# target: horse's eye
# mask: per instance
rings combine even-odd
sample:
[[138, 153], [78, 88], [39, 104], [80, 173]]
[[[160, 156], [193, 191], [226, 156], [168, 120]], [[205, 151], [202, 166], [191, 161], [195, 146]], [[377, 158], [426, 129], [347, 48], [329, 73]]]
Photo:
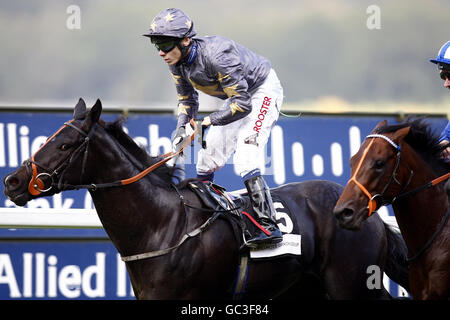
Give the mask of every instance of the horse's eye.
[[70, 145], [68, 144], [63, 144], [60, 146], [60, 150], [65, 151], [69, 149], [70, 147]]
[[382, 169], [385, 165], [386, 164], [385, 161], [381, 160], [376, 160], [374, 166], [375, 169]]

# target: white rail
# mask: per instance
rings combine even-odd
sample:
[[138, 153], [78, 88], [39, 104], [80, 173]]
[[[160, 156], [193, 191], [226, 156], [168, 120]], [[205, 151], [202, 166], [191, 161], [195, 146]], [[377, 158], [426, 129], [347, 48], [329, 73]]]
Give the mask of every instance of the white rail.
[[[40, 209], [42, 208], [35, 209], [10, 207], [12, 208], [0, 208], [0, 228], [102, 228], [102, 225], [95, 210], [93, 209]], [[380, 217], [388, 224], [399, 232], [398, 224], [395, 217], [388, 215], [387, 209], [383, 208], [379, 210]], [[234, 192], [235, 195], [244, 192], [244, 190], [238, 190]]]
[[102, 225], [97, 215], [95, 210], [83, 209], [44, 209], [14, 208], [0, 208], [0, 228], [102, 228]]

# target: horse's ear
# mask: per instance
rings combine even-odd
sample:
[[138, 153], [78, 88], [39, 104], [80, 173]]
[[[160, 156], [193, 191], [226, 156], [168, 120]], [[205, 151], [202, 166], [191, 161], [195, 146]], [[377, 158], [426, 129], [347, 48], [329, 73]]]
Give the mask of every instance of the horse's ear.
[[91, 109], [89, 113], [89, 117], [93, 123], [98, 121], [100, 117], [102, 110], [102, 104], [100, 100], [101, 99], [97, 99], [94, 105]]
[[97, 122], [98, 122], [99, 119], [102, 111], [102, 104], [100, 100], [98, 98], [96, 102], [94, 105], [90, 110], [88, 114], [84, 124], [83, 127], [86, 131], [89, 131], [93, 124]]
[[398, 130], [394, 133], [393, 138], [392, 136], [393, 140], [397, 143], [400, 143], [408, 134], [410, 130], [410, 128], [409, 126]]
[[86, 106], [85, 102], [81, 97], [75, 107], [73, 116], [75, 120], [81, 120], [85, 118], [86, 110]]
[[382, 120], [384, 121], [379, 122], [376, 126], [372, 131], [371, 133], [375, 133], [380, 127], [388, 125], [387, 124], [387, 120]]

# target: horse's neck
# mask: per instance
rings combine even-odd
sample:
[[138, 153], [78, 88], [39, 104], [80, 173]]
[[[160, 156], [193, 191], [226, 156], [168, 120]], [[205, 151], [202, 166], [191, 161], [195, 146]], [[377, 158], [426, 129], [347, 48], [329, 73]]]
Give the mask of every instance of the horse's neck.
[[[178, 235], [175, 229], [181, 219], [185, 218], [180, 211], [180, 200], [175, 193], [153, 185], [149, 178], [144, 178], [139, 181], [126, 186], [101, 189], [90, 192], [100, 219], [106, 231], [117, 248], [122, 255], [138, 254], [140, 250], [152, 250], [171, 241], [171, 237]], [[125, 163], [123, 153], [117, 146], [105, 144], [102, 148], [106, 148], [109, 152], [97, 152], [95, 173], [92, 179], [94, 183], [102, 183], [115, 181], [135, 176], [139, 171], [130, 163]]]
[[[404, 198], [395, 203], [393, 207], [397, 221], [408, 247], [417, 249], [422, 246], [431, 236], [435, 231], [447, 209], [448, 203], [446, 192], [441, 184], [440, 185], [425, 189]], [[414, 190], [432, 181], [435, 177], [432, 171], [421, 157], [411, 150], [411, 156], [404, 160], [408, 163], [409, 168], [413, 171], [413, 176], [410, 183], [405, 192]], [[408, 169], [407, 176], [410, 174]]]

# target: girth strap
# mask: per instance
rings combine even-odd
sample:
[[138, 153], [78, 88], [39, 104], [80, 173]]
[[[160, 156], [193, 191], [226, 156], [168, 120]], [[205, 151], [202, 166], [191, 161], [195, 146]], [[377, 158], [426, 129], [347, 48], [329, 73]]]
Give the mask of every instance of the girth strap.
[[173, 251], [179, 247], [187, 240], [198, 235], [212, 224], [222, 212], [217, 212], [208, 219], [200, 226], [192, 231], [185, 234], [183, 236], [178, 243], [174, 246], [159, 250], [134, 255], [126, 256], [121, 257], [122, 261], [126, 262], [139, 260], [156, 257], [160, 256], [165, 255]]

